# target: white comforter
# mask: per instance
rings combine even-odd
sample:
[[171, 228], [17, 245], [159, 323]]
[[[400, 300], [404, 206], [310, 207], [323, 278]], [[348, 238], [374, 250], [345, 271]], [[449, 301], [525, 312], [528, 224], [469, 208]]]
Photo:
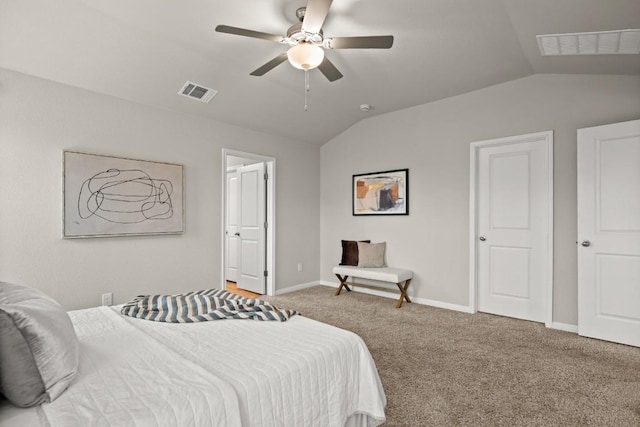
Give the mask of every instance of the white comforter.
[[0, 425], [24, 425], [25, 420], [53, 426], [262, 426], [280, 427], [366, 425], [375, 426], [384, 422], [385, 396], [373, 361], [364, 342], [355, 334], [296, 315], [287, 322], [257, 322], [246, 320], [226, 320], [187, 324], [169, 324], [124, 317], [112, 308], [99, 307], [70, 313], [81, 343], [80, 375], [67, 391], [54, 402], [27, 411], [0, 405]]

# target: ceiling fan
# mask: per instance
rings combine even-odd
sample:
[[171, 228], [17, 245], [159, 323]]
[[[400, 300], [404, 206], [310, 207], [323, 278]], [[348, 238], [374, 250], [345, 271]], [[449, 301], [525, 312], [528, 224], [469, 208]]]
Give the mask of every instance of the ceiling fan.
[[317, 67], [330, 82], [340, 79], [344, 76], [325, 55], [324, 49], [387, 49], [393, 46], [393, 36], [376, 36], [342, 37], [324, 38], [322, 27], [331, 6], [332, 0], [308, 0], [307, 6], [297, 9], [296, 15], [300, 22], [294, 25], [287, 30], [286, 36], [282, 36], [235, 27], [223, 25], [219, 25], [214, 29], [219, 32], [267, 40], [291, 46], [288, 51], [277, 56], [249, 74], [253, 76], [261, 76], [287, 60], [295, 67], [306, 71]]

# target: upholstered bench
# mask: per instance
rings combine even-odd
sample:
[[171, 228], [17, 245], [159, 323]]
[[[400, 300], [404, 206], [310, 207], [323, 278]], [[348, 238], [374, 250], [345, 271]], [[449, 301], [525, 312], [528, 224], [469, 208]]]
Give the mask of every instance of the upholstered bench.
[[378, 268], [367, 268], [351, 266], [334, 266], [333, 272], [339, 280], [340, 284], [335, 294], [337, 297], [341, 292], [343, 287], [350, 291], [349, 285], [375, 289], [389, 290], [381, 286], [371, 285], [353, 282], [347, 282], [348, 277], [394, 283], [400, 291], [400, 295], [395, 308], [400, 308], [404, 300], [411, 304], [411, 301], [407, 294], [408, 288], [413, 277], [413, 272], [410, 270], [386, 267]]

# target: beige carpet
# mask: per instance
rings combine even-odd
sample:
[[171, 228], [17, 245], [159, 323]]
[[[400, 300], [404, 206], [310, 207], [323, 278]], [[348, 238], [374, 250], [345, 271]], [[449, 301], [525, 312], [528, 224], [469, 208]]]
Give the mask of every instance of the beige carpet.
[[373, 355], [387, 396], [387, 426], [640, 426], [640, 349], [581, 337], [575, 334], [548, 329], [541, 324], [480, 313], [473, 315], [415, 304], [404, 304], [401, 309], [395, 309], [393, 300], [355, 292], [334, 296], [335, 289], [319, 286], [309, 289], [266, 299], [283, 308], [297, 309], [308, 317], [355, 332], [363, 338]]

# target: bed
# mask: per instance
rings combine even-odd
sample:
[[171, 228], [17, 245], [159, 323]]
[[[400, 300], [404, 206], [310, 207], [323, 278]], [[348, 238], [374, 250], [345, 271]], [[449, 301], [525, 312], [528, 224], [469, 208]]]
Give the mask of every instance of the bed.
[[232, 426], [280, 427], [323, 426], [373, 427], [384, 423], [386, 400], [375, 365], [364, 342], [356, 334], [297, 315], [284, 322], [241, 320], [225, 320], [183, 324], [156, 322], [123, 316], [117, 307], [97, 307], [68, 313], [80, 343], [78, 374], [66, 390], [52, 402], [29, 408], [17, 408], [5, 400], [0, 401], [0, 426]]

